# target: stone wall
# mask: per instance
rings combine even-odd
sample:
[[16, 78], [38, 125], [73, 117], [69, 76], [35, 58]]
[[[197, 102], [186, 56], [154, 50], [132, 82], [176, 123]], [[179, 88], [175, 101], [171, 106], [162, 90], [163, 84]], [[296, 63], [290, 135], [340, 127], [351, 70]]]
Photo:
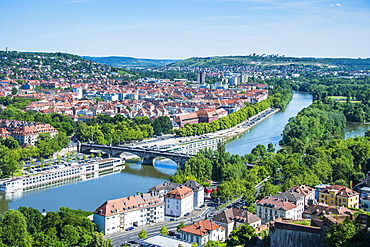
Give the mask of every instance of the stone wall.
[[321, 228], [294, 224], [282, 222], [275, 222], [271, 228], [269, 234], [271, 241], [270, 247], [311, 247], [313, 246], [318, 247], [322, 247], [326, 246], [323, 242], [324, 234], [323, 236]]

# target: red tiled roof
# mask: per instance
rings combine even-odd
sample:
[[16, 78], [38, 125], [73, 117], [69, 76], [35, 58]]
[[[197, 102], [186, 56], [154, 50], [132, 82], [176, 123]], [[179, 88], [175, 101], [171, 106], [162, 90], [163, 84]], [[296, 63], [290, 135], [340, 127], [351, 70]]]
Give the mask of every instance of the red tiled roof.
[[337, 185], [332, 185], [323, 189], [320, 193], [324, 193], [329, 194], [329, 191], [335, 191], [335, 194], [338, 196], [347, 197], [351, 197], [359, 195], [359, 193], [353, 190], [346, 187], [347, 186]]
[[210, 221], [211, 220], [203, 220], [190, 225], [189, 225], [183, 228], [181, 228], [181, 231], [189, 233], [196, 235], [200, 235], [200, 236], [209, 234], [209, 232], [218, 229], [224, 230], [226, 229], [222, 227], [215, 223]]
[[180, 199], [180, 200], [185, 198], [193, 194], [193, 191], [189, 188], [186, 186], [182, 185], [174, 189], [167, 193], [165, 197], [168, 198], [176, 199]]
[[315, 189], [305, 185], [296, 185], [298, 186], [294, 186], [289, 189], [289, 191], [291, 190], [300, 194], [304, 196], [307, 196], [315, 192]]
[[256, 203], [257, 205], [267, 207], [271, 207], [275, 208], [279, 210], [283, 210], [287, 211], [297, 207], [297, 206], [292, 203], [289, 202], [282, 199], [269, 196], [267, 196], [260, 200], [257, 200]]
[[132, 211], [149, 207], [156, 206], [164, 205], [164, 201], [160, 200], [158, 196], [152, 196], [151, 194], [147, 193], [148, 194], [136, 195], [122, 198], [110, 200], [105, 202], [98, 208], [93, 212], [100, 215], [107, 216], [124, 212]]

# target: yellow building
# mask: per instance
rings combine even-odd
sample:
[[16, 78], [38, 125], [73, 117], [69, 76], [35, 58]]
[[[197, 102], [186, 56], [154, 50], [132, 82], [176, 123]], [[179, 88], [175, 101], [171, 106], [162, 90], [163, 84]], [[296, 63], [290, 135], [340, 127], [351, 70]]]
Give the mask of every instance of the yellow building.
[[328, 187], [319, 192], [319, 202], [324, 203], [331, 206], [340, 206], [349, 208], [350, 207], [355, 208], [359, 208], [359, 193], [353, 190], [341, 185], [332, 185]]

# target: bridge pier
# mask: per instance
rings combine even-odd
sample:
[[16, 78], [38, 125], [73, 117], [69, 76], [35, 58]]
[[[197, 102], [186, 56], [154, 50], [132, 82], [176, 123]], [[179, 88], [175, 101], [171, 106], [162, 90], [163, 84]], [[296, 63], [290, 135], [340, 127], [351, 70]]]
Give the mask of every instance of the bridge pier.
[[154, 158], [156, 157], [143, 157], [142, 160], [142, 165], [149, 165], [153, 166], [154, 164]]

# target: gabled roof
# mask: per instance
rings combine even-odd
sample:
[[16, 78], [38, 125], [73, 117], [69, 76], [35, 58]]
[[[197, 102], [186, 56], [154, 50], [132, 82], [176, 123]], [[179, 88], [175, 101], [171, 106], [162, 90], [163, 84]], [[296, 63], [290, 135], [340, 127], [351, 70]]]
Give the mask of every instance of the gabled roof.
[[164, 202], [156, 196], [152, 196], [152, 195], [148, 193], [146, 194], [136, 195], [117, 199], [109, 200], [105, 202], [93, 212], [98, 215], [107, 216], [115, 214], [119, 214], [124, 212], [133, 211], [144, 208], [148, 208], [150, 207], [164, 205]]
[[294, 186], [289, 189], [289, 191], [293, 191], [298, 193], [304, 196], [307, 196], [315, 192], [315, 189], [305, 185], [296, 185], [298, 186]]
[[258, 221], [261, 220], [257, 215], [251, 213], [246, 210], [239, 209], [235, 208], [230, 208], [218, 214], [213, 217], [213, 220], [217, 222], [228, 223], [236, 222], [243, 223], [248, 223], [250, 224]]
[[273, 197], [282, 199], [286, 199], [290, 202], [296, 203], [297, 201], [302, 200], [303, 200], [304, 196], [296, 192], [289, 190], [275, 195], [271, 197]]
[[176, 199], [180, 199], [180, 200], [192, 195], [193, 193], [193, 191], [189, 188], [183, 185], [180, 186], [167, 193], [165, 197], [167, 198]]
[[196, 235], [202, 236], [204, 235], [208, 235], [210, 232], [218, 229], [224, 230], [226, 229], [213, 222], [209, 220], [203, 220], [192, 224], [180, 229], [181, 231], [189, 233]]
[[259, 206], [271, 208], [273, 208], [277, 210], [282, 210], [287, 211], [296, 208], [297, 206], [290, 202], [289, 202], [284, 199], [277, 198], [275, 197], [267, 196], [260, 200], [255, 201], [257, 202], [255, 203]]
[[347, 186], [337, 185], [332, 185], [327, 187], [321, 191], [320, 192], [320, 193], [324, 193], [329, 194], [330, 191], [334, 191], [337, 196], [347, 197], [351, 197], [359, 195], [359, 193], [353, 190], [346, 187]]
[[321, 216], [321, 215], [330, 214], [337, 214], [335, 215], [342, 214], [350, 214], [352, 211], [349, 209], [345, 207], [330, 206], [328, 205], [322, 204], [318, 204], [316, 205], [311, 205], [306, 209], [305, 209], [303, 213], [305, 214]]
[[202, 185], [193, 180], [188, 180], [184, 185], [192, 189], [192, 190], [197, 192], [202, 190], [205, 188]]

